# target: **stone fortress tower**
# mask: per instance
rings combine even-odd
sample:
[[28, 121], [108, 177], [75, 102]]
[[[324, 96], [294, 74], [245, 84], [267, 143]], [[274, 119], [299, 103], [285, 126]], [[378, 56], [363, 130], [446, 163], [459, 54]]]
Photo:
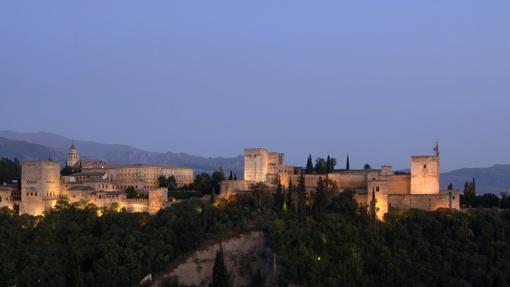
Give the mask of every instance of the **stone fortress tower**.
[[284, 166], [285, 155], [282, 153], [274, 152], [270, 152], [264, 148], [249, 148], [244, 150], [244, 180], [252, 182], [266, 182], [271, 183], [275, 181], [280, 171]]
[[262, 182], [266, 181], [267, 168], [268, 162], [268, 150], [263, 148], [251, 148], [244, 150], [244, 180], [249, 181]]
[[411, 156], [411, 194], [440, 194], [440, 166], [439, 145], [436, 143], [434, 150], [436, 154], [433, 156]]
[[41, 214], [45, 211], [49, 212], [60, 196], [61, 192], [60, 181], [60, 163], [52, 161], [26, 161], [22, 163], [21, 203], [20, 206], [20, 214], [32, 214], [36, 215]]
[[78, 151], [76, 147], [73, 142], [73, 144], [70, 147], [67, 158], [66, 164], [71, 167], [77, 164], [80, 160]]

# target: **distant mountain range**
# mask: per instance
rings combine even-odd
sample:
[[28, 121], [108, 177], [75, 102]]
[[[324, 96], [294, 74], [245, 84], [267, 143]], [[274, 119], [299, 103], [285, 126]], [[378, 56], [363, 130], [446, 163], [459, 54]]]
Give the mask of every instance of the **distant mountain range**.
[[0, 156], [12, 158], [16, 157], [21, 160], [41, 160], [51, 158], [64, 163], [66, 159], [69, 147], [74, 142], [78, 149], [81, 157], [85, 159], [96, 159], [105, 160], [114, 164], [124, 164], [139, 163], [189, 167], [194, 169], [196, 173], [205, 172], [211, 172], [222, 168], [227, 173], [231, 170], [241, 177], [243, 172], [243, 158], [241, 155], [233, 158], [225, 158], [221, 157], [209, 158], [181, 153], [168, 152], [164, 153], [147, 151], [126, 145], [114, 144], [106, 144], [87, 141], [75, 140], [51, 133], [46, 132], [24, 133], [9, 131], [0, 131]]
[[498, 194], [505, 191], [510, 191], [510, 164], [498, 164], [491, 167], [483, 168], [464, 168], [441, 174], [441, 182], [444, 188], [450, 183], [457, 189], [463, 191], [465, 182], [475, 178], [476, 180], [477, 192], [482, 193], [493, 193]]
[[[164, 153], [147, 151], [126, 145], [114, 144], [106, 144], [88, 141], [74, 140], [81, 156], [85, 159], [100, 159], [115, 164], [141, 163], [180, 166], [193, 168], [196, 173], [205, 172], [211, 172], [221, 167], [227, 174], [231, 169], [241, 178], [243, 173], [243, 159], [241, 155], [231, 158], [216, 157], [208, 158], [181, 153], [168, 152]], [[65, 163], [68, 149], [73, 140], [62, 136], [46, 132], [24, 133], [9, 131], [0, 131], [0, 157], [17, 158], [21, 160], [41, 160], [50, 158]], [[485, 168], [464, 168], [441, 174], [441, 181], [444, 189], [451, 182], [456, 189], [462, 190], [466, 181], [476, 178], [478, 193], [490, 192], [498, 194], [501, 192], [510, 190], [510, 164], [504, 165], [500, 164]]]

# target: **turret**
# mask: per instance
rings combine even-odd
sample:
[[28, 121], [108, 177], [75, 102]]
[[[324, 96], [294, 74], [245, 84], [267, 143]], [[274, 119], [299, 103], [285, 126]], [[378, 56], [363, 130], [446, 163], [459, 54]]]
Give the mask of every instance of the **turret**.
[[76, 147], [73, 142], [70, 148], [68, 153], [67, 160], [66, 162], [67, 166], [72, 167], [78, 163], [80, 159], [79, 160], [79, 155], [78, 151]]

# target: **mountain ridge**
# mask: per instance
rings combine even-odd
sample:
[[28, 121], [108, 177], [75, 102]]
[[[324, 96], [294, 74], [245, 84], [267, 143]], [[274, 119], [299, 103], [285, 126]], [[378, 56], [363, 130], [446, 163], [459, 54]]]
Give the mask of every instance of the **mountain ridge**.
[[[240, 155], [232, 158], [224, 157], [205, 157], [192, 155], [185, 153], [163, 152], [157, 152], [147, 151], [139, 148], [121, 144], [104, 144], [91, 141], [75, 140], [59, 135], [42, 131], [38, 132], [17, 132], [4, 130], [0, 132], [0, 137], [4, 139], [4, 144], [12, 149], [0, 152], [0, 156], [6, 156], [17, 154], [20, 159], [30, 158], [39, 159], [44, 159], [48, 157], [45, 153], [49, 154], [53, 153], [58, 155], [58, 160], [64, 163], [66, 156], [62, 158], [62, 154], [66, 155], [69, 147], [73, 142], [77, 147], [81, 157], [92, 159], [105, 160], [113, 164], [129, 164], [133, 163], [156, 164], [189, 167], [194, 169], [196, 173], [205, 172], [210, 172], [223, 168], [227, 173], [231, 170], [241, 176], [243, 168], [243, 157]], [[30, 153], [29, 149], [35, 147], [26, 144], [35, 144], [40, 154], [36, 155]], [[14, 143], [6, 143], [5, 139], [18, 142], [18, 149]], [[24, 157], [21, 151], [25, 147], [26, 153], [31, 156]]]
[[[135, 163], [167, 165], [188, 167], [194, 169], [195, 173], [210, 172], [223, 168], [226, 174], [231, 170], [241, 178], [243, 174], [243, 156], [230, 157], [205, 157], [192, 155], [184, 153], [146, 151], [142, 149], [122, 144], [104, 144], [91, 141], [73, 140], [64, 136], [42, 131], [38, 132], [26, 132], [22, 133], [11, 131], [0, 131], [0, 156], [12, 158], [16, 157], [21, 160], [44, 160], [50, 157], [64, 164], [69, 146], [74, 142], [77, 146], [81, 156], [85, 159], [92, 159], [105, 160], [113, 164], [126, 164]], [[442, 188], [446, 188], [448, 184], [453, 184], [455, 189], [462, 191], [466, 181], [476, 178], [478, 193], [485, 193], [489, 192], [498, 194], [501, 192], [510, 191], [510, 164], [494, 164], [493, 166], [477, 168], [463, 168], [447, 172], [441, 174]]]

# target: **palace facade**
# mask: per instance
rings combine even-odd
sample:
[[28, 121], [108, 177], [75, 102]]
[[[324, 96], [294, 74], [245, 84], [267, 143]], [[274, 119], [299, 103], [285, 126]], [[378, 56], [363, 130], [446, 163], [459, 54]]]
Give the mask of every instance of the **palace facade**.
[[[460, 194], [457, 190], [440, 190], [440, 163], [439, 146], [435, 145], [435, 155], [411, 156], [410, 172], [395, 172], [391, 166], [383, 166], [379, 169], [345, 170], [338, 170], [325, 174], [304, 174], [306, 188], [308, 193], [313, 193], [316, 189], [319, 178], [331, 180], [337, 186], [340, 192], [350, 190], [354, 192], [354, 198], [360, 205], [369, 207], [370, 203], [375, 203], [378, 218], [381, 219], [392, 208], [408, 209], [415, 208], [430, 211], [436, 210], [441, 208], [460, 209]], [[244, 151], [244, 180], [226, 181], [222, 183], [221, 195], [226, 198], [239, 192], [247, 191], [252, 184], [259, 182], [263, 182], [271, 186], [275, 185], [279, 179], [283, 186], [288, 187], [291, 182], [296, 185], [303, 170], [302, 168], [285, 165], [283, 153], [270, 152], [263, 148], [249, 148]]]
[[[74, 143], [69, 150], [66, 166], [75, 172], [69, 175], [61, 176], [61, 168], [59, 163], [54, 161], [26, 161], [22, 163], [21, 189], [18, 198], [15, 186], [0, 186], [0, 207], [6, 207], [13, 208], [18, 205], [20, 214], [40, 215], [51, 210], [59, 199], [67, 198], [71, 202], [80, 202], [84, 204], [94, 204], [101, 208], [107, 208], [124, 209], [130, 212], [145, 212], [154, 213], [168, 205], [167, 188], [159, 188], [158, 177], [163, 176], [167, 177], [174, 176], [178, 187], [193, 182], [193, 170], [188, 168], [137, 164], [131, 165], [111, 165], [104, 161], [96, 160], [80, 160], [79, 153]], [[142, 196], [138, 198], [127, 198], [126, 189], [133, 188]]]

